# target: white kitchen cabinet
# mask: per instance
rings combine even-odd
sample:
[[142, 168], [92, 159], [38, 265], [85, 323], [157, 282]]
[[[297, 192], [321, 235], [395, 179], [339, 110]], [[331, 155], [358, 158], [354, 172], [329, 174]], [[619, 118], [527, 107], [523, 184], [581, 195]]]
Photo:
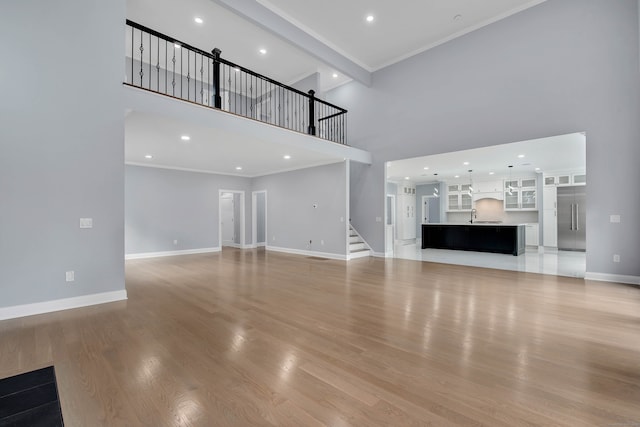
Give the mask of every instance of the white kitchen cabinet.
[[504, 210], [537, 210], [537, 201], [536, 178], [523, 178], [519, 179], [504, 180]]
[[542, 235], [543, 239], [542, 244], [546, 247], [550, 247], [554, 248], [557, 247], [557, 188], [554, 186], [544, 187], [543, 194], [543, 231]]
[[397, 238], [403, 240], [412, 239], [416, 239], [416, 203], [415, 186], [411, 183], [406, 183], [398, 188], [397, 205], [397, 213], [396, 217], [397, 225]]
[[530, 223], [526, 224], [525, 233], [525, 242], [527, 246], [539, 246], [539, 224], [535, 223]]
[[472, 208], [473, 200], [471, 190], [470, 192], [471, 184], [447, 184], [448, 191], [447, 200], [447, 211], [459, 211], [457, 212], [470, 211]]

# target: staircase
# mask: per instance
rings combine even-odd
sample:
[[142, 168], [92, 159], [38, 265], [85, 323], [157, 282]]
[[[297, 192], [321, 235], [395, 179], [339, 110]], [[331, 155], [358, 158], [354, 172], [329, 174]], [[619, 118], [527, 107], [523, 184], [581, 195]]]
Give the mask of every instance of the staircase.
[[353, 259], [358, 258], [371, 256], [371, 251], [369, 247], [366, 243], [356, 231], [350, 223], [349, 230], [349, 234], [348, 238], [349, 244], [349, 259]]

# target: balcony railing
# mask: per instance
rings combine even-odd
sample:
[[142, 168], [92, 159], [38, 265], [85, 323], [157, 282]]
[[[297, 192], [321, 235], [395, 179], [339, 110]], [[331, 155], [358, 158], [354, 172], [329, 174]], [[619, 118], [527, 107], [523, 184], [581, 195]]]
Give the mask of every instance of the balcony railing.
[[299, 132], [312, 135], [341, 144], [346, 144], [347, 126], [346, 118], [347, 110], [316, 98], [313, 90], [305, 93], [221, 58], [219, 48], [209, 53], [134, 22], [126, 20], [126, 84], [208, 107], [213, 108]]

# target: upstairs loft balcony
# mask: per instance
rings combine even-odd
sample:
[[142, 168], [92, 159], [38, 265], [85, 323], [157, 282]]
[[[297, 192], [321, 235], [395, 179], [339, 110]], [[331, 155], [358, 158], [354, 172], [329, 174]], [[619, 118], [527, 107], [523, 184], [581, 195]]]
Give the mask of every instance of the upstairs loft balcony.
[[346, 146], [347, 128], [347, 110], [316, 98], [313, 91], [303, 92], [221, 58], [221, 50], [215, 49], [209, 53], [134, 22], [126, 20], [126, 59], [125, 84], [164, 95], [295, 131], [311, 135]]

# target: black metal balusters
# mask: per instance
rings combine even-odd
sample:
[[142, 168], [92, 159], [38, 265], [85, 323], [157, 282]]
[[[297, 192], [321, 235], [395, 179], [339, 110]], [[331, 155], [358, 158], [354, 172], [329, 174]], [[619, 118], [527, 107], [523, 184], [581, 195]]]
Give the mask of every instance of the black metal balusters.
[[315, 136], [342, 144], [346, 144], [346, 110], [317, 98], [314, 91], [305, 93], [221, 58], [221, 50], [216, 48], [209, 53], [131, 21], [127, 20], [127, 37], [131, 37], [131, 44], [127, 43], [127, 59], [131, 64], [127, 64], [125, 80], [126, 84], [205, 106], [222, 110], [266, 123]]

